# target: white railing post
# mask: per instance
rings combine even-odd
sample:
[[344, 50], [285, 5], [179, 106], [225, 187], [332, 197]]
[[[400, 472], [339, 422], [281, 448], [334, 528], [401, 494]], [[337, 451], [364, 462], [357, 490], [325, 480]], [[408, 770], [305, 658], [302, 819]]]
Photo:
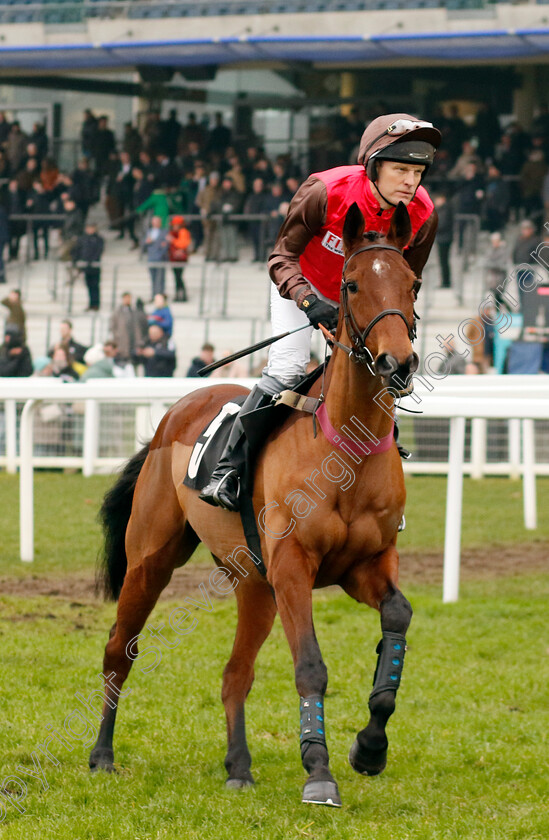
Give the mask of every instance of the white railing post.
[[459, 593], [462, 506], [463, 486], [463, 469], [465, 430], [465, 417], [451, 417], [450, 424], [449, 457], [447, 488], [444, 559], [443, 586], [443, 603], [457, 602]]
[[87, 399], [85, 403], [84, 429], [83, 442], [83, 475], [86, 477], [93, 475], [98, 449], [99, 427], [99, 405], [97, 400]]
[[35, 411], [42, 401], [30, 399], [26, 402], [22, 411], [20, 429], [20, 552], [21, 560], [25, 562], [32, 562], [34, 558], [34, 510], [33, 477], [33, 425]]
[[510, 474], [510, 478], [515, 479], [519, 479], [521, 475], [521, 421], [517, 418], [511, 418], [509, 421], [509, 429], [508, 433], [509, 439], [508, 451], [509, 451]]
[[533, 530], [537, 528], [536, 480], [535, 471], [535, 454], [534, 423], [534, 419], [523, 419], [522, 423], [523, 441], [523, 490], [524, 524], [526, 529]]
[[17, 404], [15, 400], [11, 399], [7, 399], [4, 404], [5, 416], [5, 436], [6, 458], [6, 472], [14, 475], [17, 471], [17, 419], [16, 412]]
[[484, 476], [486, 463], [486, 441], [487, 421], [483, 418], [473, 418], [471, 424], [471, 477], [475, 479], [480, 479]]

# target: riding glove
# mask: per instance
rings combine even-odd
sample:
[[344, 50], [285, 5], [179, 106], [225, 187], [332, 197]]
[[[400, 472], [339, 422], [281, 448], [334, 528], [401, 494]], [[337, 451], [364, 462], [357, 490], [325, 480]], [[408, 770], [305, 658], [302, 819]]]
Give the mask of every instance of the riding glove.
[[338, 309], [323, 301], [315, 295], [311, 294], [304, 298], [300, 307], [306, 314], [310, 322], [315, 329], [319, 329], [319, 323], [326, 327], [330, 332], [336, 329], [338, 321]]

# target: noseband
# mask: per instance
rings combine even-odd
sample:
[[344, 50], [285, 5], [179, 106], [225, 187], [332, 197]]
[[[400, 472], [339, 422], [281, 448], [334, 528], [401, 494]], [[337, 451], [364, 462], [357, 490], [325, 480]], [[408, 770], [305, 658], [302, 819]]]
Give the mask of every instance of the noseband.
[[353, 347], [350, 348], [334, 340], [334, 344], [345, 351], [356, 362], [367, 364], [374, 375], [373, 365], [375, 361], [372, 354], [366, 345], [366, 341], [372, 329], [380, 320], [389, 315], [398, 315], [405, 322], [410, 340], [414, 340], [416, 336], [416, 321], [417, 317], [415, 311], [412, 325], [410, 325], [404, 313], [398, 309], [385, 309], [374, 317], [369, 323], [364, 330], [361, 330], [352, 311], [349, 300], [349, 282], [345, 280], [345, 271], [351, 259], [362, 252], [377, 249], [394, 251], [402, 256], [402, 251], [395, 246], [381, 243], [373, 243], [360, 248], [348, 257], [343, 266], [341, 290], [341, 299], [345, 323]]

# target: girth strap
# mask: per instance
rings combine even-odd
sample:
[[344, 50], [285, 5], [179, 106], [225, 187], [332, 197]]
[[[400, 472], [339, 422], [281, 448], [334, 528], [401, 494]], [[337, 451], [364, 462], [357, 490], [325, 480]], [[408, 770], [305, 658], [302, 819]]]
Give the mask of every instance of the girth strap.
[[294, 391], [288, 389], [281, 392], [273, 398], [273, 403], [276, 405], [285, 405], [294, 409], [313, 414], [315, 413], [319, 405], [320, 400], [318, 398], [302, 395]]

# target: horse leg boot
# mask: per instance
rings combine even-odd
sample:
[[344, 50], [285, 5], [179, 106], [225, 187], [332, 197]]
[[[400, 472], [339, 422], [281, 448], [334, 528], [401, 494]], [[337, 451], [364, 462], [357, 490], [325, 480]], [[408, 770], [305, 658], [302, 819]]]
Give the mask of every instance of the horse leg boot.
[[225, 448], [217, 465], [210, 478], [209, 482], [199, 495], [200, 499], [213, 506], [218, 506], [234, 512], [239, 510], [239, 480], [238, 471], [243, 459], [243, 451], [246, 439], [244, 428], [241, 419], [241, 415], [271, 403], [272, 395], [265, 392], [260, 386], [256, 385], [250, 393], [236, 416]]
[[369, 700], [370, 720], [366, 728], [359, 732], [349, 754], [349, 760], [352, 767], [359, 773], [372, 776], [381, 773], [386, 766], [388, 742], [385, 730], [388, 719], [394, 711], [396, 695], [400, 682], [406, 648], [405, 634], [412, 616], [412, 610], [409, 602], [396, 587], [383, 600], [380, 607], [381, 617], [382, 638], [377, 648], [378, 658], [373, 687]]

